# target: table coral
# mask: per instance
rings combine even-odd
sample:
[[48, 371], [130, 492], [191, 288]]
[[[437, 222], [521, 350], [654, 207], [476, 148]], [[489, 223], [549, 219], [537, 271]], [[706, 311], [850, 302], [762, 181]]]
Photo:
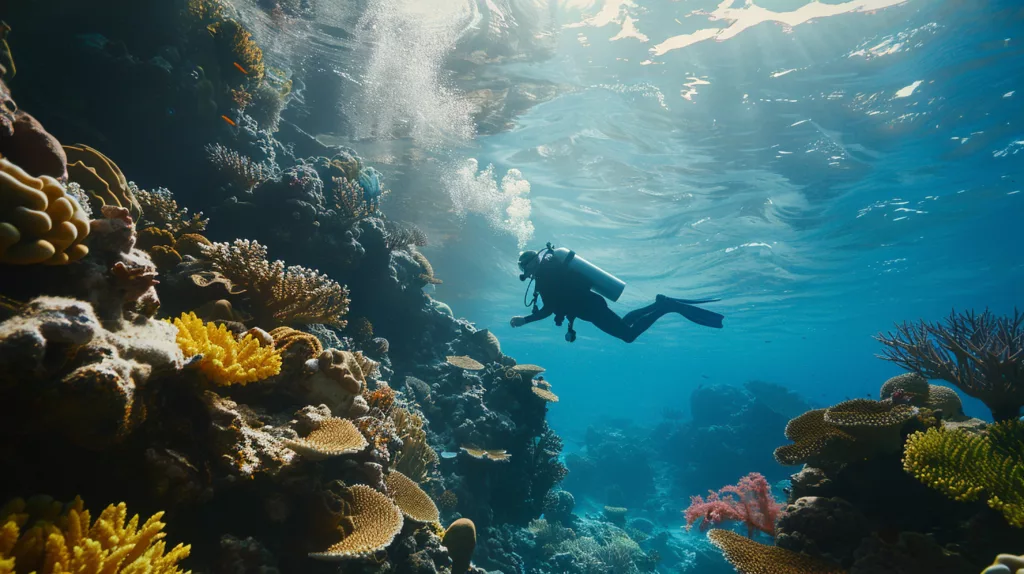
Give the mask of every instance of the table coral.
[[406, 517], [416, 522], [423, 523], [433, 523], [439, 520], [439, 512], [436, 505], [424, 491], [410, 478], [395, 470], [390, 470], [385, 479], [389, 494], [396, 506], [400, 508]]
[[285, 441], [285, 445], [308, 459], [315, 460], [356, 453], [366, 448], [369, 444], [366, 439], [351, 421], [342, 418], [332, 417], [321, 422], [319, 427], [303, 438]]
[[975, 434], [963, 429], [951, 430], [933, 428], [923, 432], [916, 432], [907, 439], [903, 461], [905, 470], [923, 483], [942, 492], [952, 499], [963, 502], [985, 498], [989, 506], [1001, 512], [1009, 524], [1018, 528], [1024, 528], [1024, 421], [1012, 420], [993, 425], [986, 434]]
[[775, 458], [780, 464], [789, 465], [808, 463], [818, 466], [857, 460], [881, 453], [898, 451], [901, 445], [900, 431], [904, 423], [917, 414], [917, 409], [908, 405], [895, 405], [890, 402], [873, 401], [865, 399], [853, 399], [826, 409], [811, 410], [790, 421], [787, 425], [784, 435], [795, 443], [775, 449]]
[[354, 485], [347, 490], [348, 508], [341, 522], [341, 527], [344, 537], [324, 551], [311, 553], [310, 557], [323, 560], [341, 560], [369, 556], [388, 547], [402, 529], [404, 521], [402, 513], [388, 497], [365, 485]]
[[192, 547], [180, 544], [167, 551], [163, 529], [165, 525], [161, 520], [164, 512], [158, 512], [140, 524], [138, 514], [128, 519], [126, 504], [108, 505], [93, 522], [80, 497], [75, 499], [62, 513], [59, 504], [39, 498], [29, 500], [15, 499], [0, 510], [0, 572], [37, 572], [41, 574], [57, 574], [67, 572], [83, 574], [108, 574], [145, 572], [151, 574], [172, 574], [181, 572], [177, 564], [188, 556]]
[[348, 290], [324, 275], [300, 266], [287, 266], [281, 261], [267, 261], [267, 248], [255, 241], [237, 240], [233, 244], [215, 243], [204, 250], [215, 268], [234, 284], [246, 289], [259, 323], [279, 325], [315, 323], [327, 324], [341, 328], [347, 323], [342, 318], [348, 311]]
[[82, 242], [88, 235], [90, 230], [89, 221], [82, 208], [58, 181], [49, 176], [33, 177], [13, 163], [0, 157], [0, 263], [25, 265], [38, 263], [53, 264], [65, 264], [83, 258], [89, 250]]
[[732, 531], [713, 529], [707, 534], [710, 541], [721, 550], [727, 561], [734, 566], [739, 574], [844, 574], [842, 569], [821, 560], [781, 548], [758, 543]]
[[178, 328], [177, 343], [187, 358], [200, 355], [199, 368], [212, 382], [219, 385], [246, 384], [265, 379], [281, 372], [281, 354], [271, 347], [262, 346], [256, 338], [248, 334], [240, 341], [222, 325], [204, 322], [193, 313], [189, 312], [174, 320], [174, 325]]

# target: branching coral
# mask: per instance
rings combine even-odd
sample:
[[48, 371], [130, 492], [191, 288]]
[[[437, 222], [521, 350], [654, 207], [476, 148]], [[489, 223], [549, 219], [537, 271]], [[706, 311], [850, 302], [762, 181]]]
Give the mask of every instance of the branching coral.
[[365, 485], [356, 485], [349, 488], [346, 494], [347, 509], [340, 525], [344, 537], [323, 552], [310, 553], [310, 557], [325, 560], [340, 560], [369, 556], [388, 547], [401, 530], [404, 522], [402, 512], [388, 497]]
[[759, 473], [751, 473], [741, 479], [737, 485], [725, 486], [717, 492], [710, 492], [706, 500], [699, 496], [691, 496], [691, 504], [684, 512], [688, 530], [699, 520], [701, 532], [716, 527], [727, 521], [741, 522], [746, 526], [748, 537], [752, 537], [759, 531], [774, 537], [776, 523], [783, 508], [772, 496], [767, 480]]
[[142, 212], [139, 227], [152, 227], [168, 232], [174, 237], [186, 234], [200, 234], [205, 230], [209, 220], [203, 218], [201, 212], [190, 215], [188, 209], [179, 207], [170, 191], [165, 188], [158, 188], [152, 191], [141, 190], [130, 181], [129, 186], [140, 205]]
[[246, 289], [259, 323], [275, 325], [321, 323], [344, 328], [346, 323], [342, 318], [348, 311], [348, 290], [324, 275], [300, 266], [287, 266], [281, 261], [267, 261], [267, 248], [255, 241], [237, 240], [233, 244], [215, 243], [204, 250], [215, 266], [232, 284]]
[[426, 432], [423, 428], [424, 422], [421, 417], [404, 408], [394, 408], [390, 415], [403, 445], [393, 456], [392, 467], [419, 483], [424, 482], [437, 465], [439, 461], [437, 453], [428, 445]]
[[262, 82], [265, 74], [265, 65], [262, 51], [256, 43], [251, 33], [238, 22], [229, 18], [225, 18], [206, 27], [216, 40], [228, 49], [235, 61], [233, 63], [241, 67], [246, 77], [256, 85]]
[[356, 220], [377, 215], [379, 207], [379, 197], [368, 196], [358, 182], [342, 176], [332, 178], [331, 193], [334, 207], [344, 220]]
[[778, 547], [760, 544], [729, 530], [712, 529], [708, 534], [710, 541], [721, 550], [729, 563], [733, 565], [740, 574], [845, 574], [841, 568], [815, 558]]
[[392, 469], [385, 478], [389, 494], [394, 502], [402, 511], [407, 518], [420, 523], [433, 523], [439, 521], [439, 512], [435, 504], [430, 498], [413, 480], [401, 473]]
[[81, 185], [95, 202], [92, 207], [94, 212], [99, 212], [103, 206], [114, 206], [126, 208], [133, 220], [138, 220], [142, 212], [141, 206], [136, 198], [123, 173], [112, 160], [100, 152], [84, 144], [63, 146], [68, 159], [68, 172], [69, 180]]
[[274, 170], [267, 166], [220, 144], [208, 144], [205, 148], [207, 158], [214, 167], [236, 185], [245, 190], [249, 190], [274, 177]]
[[37, 572], [41, 574], [56, 574], [70, 572], [85, 574], [147, 573], [154, 574], [171, 574], [181, 572], [176, 565], [190, 554], [190, 547], [179, 544], [165, 554], [163, 512], [158, 512], [141, 524], [138, 514], [128, 519], [125, 503], [110, 505], [93, 522], [81, 499], [77, 498], [61, 513], [61, 505], [40, 497], [27, 501], [15, 499], [0, 510], [0, 572]]
[[186, 357], [200, 355], [199, 368], [211, 381], [218, 385], [247, 384], [279, 374], [281, 367], [281, 354], [271, 347], [262, 346], [258, 340], [251, 335], [247, 335], [239, 342], [225, 326], [205, 323], [190, 311], [173, 321], [178, 330], [177, 342]]
[[88, 253], [88, 248], [81, 242], [88, 236], [90, 229], [88, 217], [75, 199], [67, 194], [59, 182], [49, 176], [33, 177], [6, 159], [0, 158], [0, 263], [17, 264], [64, 264], [80, 259]]
[[425, 233], [415, 225], [388, 220], [384, 222], [385, 242], [385, 246], [390, 251], [401, 249], [411, 246], [421, 247], [427, 245], [427, 238]]
[[949, 430], [937, 428], [915, 433], [908, 438], [903, 459], [904, 469], [925, 484], [942, 492], [952, 499], [963, 502], [985, 497], [989, 506], [1001, 512], [1012, 526], [1024, 529], [1024, 421], [1012, 420], [992, 425], [986, 435], [975, 434], [963, 429]]
[[1006, 420], [1018, 417], [1024, 404], [1024, 314], [1016, 310], [1012, 316], [998, 317], [987, 310], [979, 315], [973, 312], [959, 313], [953, 312], [943, 323], [905, 323], [896, 327], [896, 332], [880, 335], [876, 338], [886, 346], [882, 357], [929, 379], [941, 379], [951, 383], [970, 396], [980, 399], [991, 411], [996, 421]]

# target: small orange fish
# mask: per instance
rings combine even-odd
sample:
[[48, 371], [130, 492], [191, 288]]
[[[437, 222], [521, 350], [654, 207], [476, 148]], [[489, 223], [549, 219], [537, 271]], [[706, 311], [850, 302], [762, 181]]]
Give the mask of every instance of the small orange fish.
[[248, 75], [249, 73], [246, 69], [237, 62], [234, 62], [234, 66], [240, 71], [244, 74]]
[[228, 124], [233, 127], [237, 125], [236, 122], [231, 119], [225, 115], [221, 115], [221, 118]]

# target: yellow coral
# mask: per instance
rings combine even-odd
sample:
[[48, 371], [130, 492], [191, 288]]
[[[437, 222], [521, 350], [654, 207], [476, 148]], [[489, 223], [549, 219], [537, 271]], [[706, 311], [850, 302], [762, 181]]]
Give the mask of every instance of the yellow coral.
[[774, 456], [780, 464], [789, 465], [806, 463], [821, 464], [844, 462], [865, 458], [875, 454], [898, 451], [901, 445], [900, 430], [905, 422], [917, 414], [917, 409], [908, 405], [895, 405], [891, 403], [864, 399], [852, 399], [829, 408], [809, 411], [790, 421], [787, 425], [784, 435], [796, 443], [777, 448]]
[[986, 435], [975, 434], [963, 429], [950, 430], [935, 428], [913, 434], [907, 440], [903, 459], [904, 469], [923, 483], [942, 492], [948, 497], [961, 502], [972, 501], [985, 496], [989, 506], [1001, 512], [1012, 526], [1024, 529], [1024, 421], [1010, 420], [993, 425]]
[[268, 262], [266, 247], [254, 241], [237, 240], [232, 244], [216, 243], [204, 249], [216, 269], [234, 285], [244, 288], [254, 306], [260, 323], [274, 323], [278, 325], [320, 323], [342, 328], [347, 324], [342, 318], [348, 311], [348, 290], [324, 275], [300, 266], [287, 266], [281, 261]]
[[742, 574], [841, 574], [845, 572], [840, 568], [818, 559], [782, 548], [758, 543], [744, 536], [728, 530], [713, 529], [708, 532], [709, 540], [721, 550], [725, 558]]
[[472, 358], [467, 356], [447, 356], [446, 359], [448, 363], [459, 368], [467, 370], [481, 370], [485, 368], [485, 366]]
[[245, 384], [257, 381], [279, 374], [282, 362], [280, 353], [270, 347], [261, 346], [259, 341], [250, 335], [245, 336], [240, 343], [223, 325], [218, 326], [211, 323], [205, 323], [190, 311], [172, 322], [178, 327], [177, 343], [187, 358], [197, 355], [202, 355], [199, 365], [200, 370], [213, 382], [219, 385]]
[[67, 168], [69, 180], [81, 185], [95, 201], [92, 210], [98, 214], [103, 206], [117, 206], [126, 208], [134, 221], [138, 220], [142, 213], [142, 208], [123, 173], [112, 160], [97, 150], [83, 144], [63, 146], [67, 159]]
[[416, 522], [425, 523], [431, 523], [439, 521], [439, 512], [435, 504], [425, 492], [410, 478], [395, 470], [391, 470], [385, 478], [386, 486], [393, 501], [402, 511], [405, 516]]
[[92, 524], [87, 510], [79, 497], [62, 513], [59, 505], [47, 499], [38, 498], [27, 502], [19, 498], [9, 503], [0, 512], [0, 572], [36, 572], [40, 574], [59, 574], [63, 573], [94, 574], [136, 573], [159, 574], [179, 573], [178, 563], [189, 555], [191, 547], [179, 544], [165, 554], [163, 512], [158, 512], [141, 524], [138, 514], [128, 519], [125, 503], [109, 505]]
[[270, 331], [270, 335], [274, 338], [275, 346], [282, 354], [293, 346], [298, 350], [292, 351], [303, 358], [303, 360], [309, 360], [319, 357], [324, 351], [322, 344], [314, 335], [288, 327], [279, 327]]
[[396, 408], [391, 411], [391, 417], [403, 446], [396, 454], [392, 462], [392, 467], [420, 483], [426, 481], [429, 475], [439, 462], [438, 456], [428, 443], [426, 433], [423, 428], [423, 419], [404, 408]]
[[348, 488], [349, 510], [346, 514], [344, 522], [346, 526], [343, 539], [322, 552], [311, 553], [309, 557], [325, 560], [340, 560], [369, 556], [388, 547], [401, 530], [404, 523], [402, 512], [384, 495], [366, 485], [355, 485]]
[[65, 264], [79, 259], [88, 253], [88, 248], [81, 243], [89, 233], [89, 220], [83, 209], [74, 198], [67, 194], [63, 186], [50, 176], [33, 177], [8, 160], [0, 158], [0, 263], [15, 264]]
[[285, 441], [285, 445], [307, 458], [314, 460], [349, 454], [357, 453], [368, 446], [367, 440], [350, 420], [333, 417], [323, 421], [318, 428], [302, 439]]

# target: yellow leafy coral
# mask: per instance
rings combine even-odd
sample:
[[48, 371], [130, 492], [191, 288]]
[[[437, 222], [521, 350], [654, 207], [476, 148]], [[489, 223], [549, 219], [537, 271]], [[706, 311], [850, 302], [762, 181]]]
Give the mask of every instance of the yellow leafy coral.
[[903, 461], [904, 469], [923, 483], [942, 492], [948, 497], [961, 502], [974, 501], [984, 496], [989, 506], [1001, 512], [1012, 526], [1024, 529], [1024, 421], [1010, 420], [992, 426], [986, 435], [972, 433], [964, 429], [948, 430], [938, 427], [915, 433], [907, 439]]
[[141, 524], [138, 514], [128, 519], [125, 503], [109, 505], [93, 523], [81, 499], [77, 498], [62, 513], [60, 504], [43, 497], [27, 500], [15, 499], [0, 510], [0, 572], [32, 572], [40, 574], [57, 574], [73, 572], [79, 574], [112, 574], [121, 573], [172, 574], [182, 572], [176, 565], [190, 554], [190, 547], [179, 544], [165, 554], [163, 512], [158, 512]]
[[438, 456], [428, 443], [426, 432], [423, 428], [424, 422], [422, 417], [404, 408], [395, 408], [389, 413], [402, 442], [402, 447], [394, 456], [392, 463], [394, 469], [420, 483], [425, 482], [439, 462]]
[[233, 244], [215, 243], [203, 249], [217, 270], [234, 285], [245, 289], [254, 307], [253, 311], [259, 323], [280, 325], [320, 323], [343, 328], [347, 323], [341, 318], [347, 313], [349, 305], [347, 289], [318, 272], [299, 266], [287, 266], [281, 261], [268, 261], [266, 247], [255, 241], [237, 240]]
[[82, 242], [90, 232], [89, 220], [82, 207], [72, 196], [68, 195], [61, 184], [49, 176], [33, 177], [8, 160], [0, 158], [0, 263], [25, 265], [39, 263], [61, 265], [80, 259], [88, 253], [88, 248]]
[[209, 323], [205, 323], [190, 311], [173, 321], [178, 330], [176, 341], [186, 357], [202, 355], [198, 368], [213, 382], [218, 385], [245, 384], [257, 381], [279, 374], [281, 369], [281, 355], [274, 348], [261, 346], [260, 342], [251, 335], [246, 335], [239, 343], [223, 324], [219, 326]]

